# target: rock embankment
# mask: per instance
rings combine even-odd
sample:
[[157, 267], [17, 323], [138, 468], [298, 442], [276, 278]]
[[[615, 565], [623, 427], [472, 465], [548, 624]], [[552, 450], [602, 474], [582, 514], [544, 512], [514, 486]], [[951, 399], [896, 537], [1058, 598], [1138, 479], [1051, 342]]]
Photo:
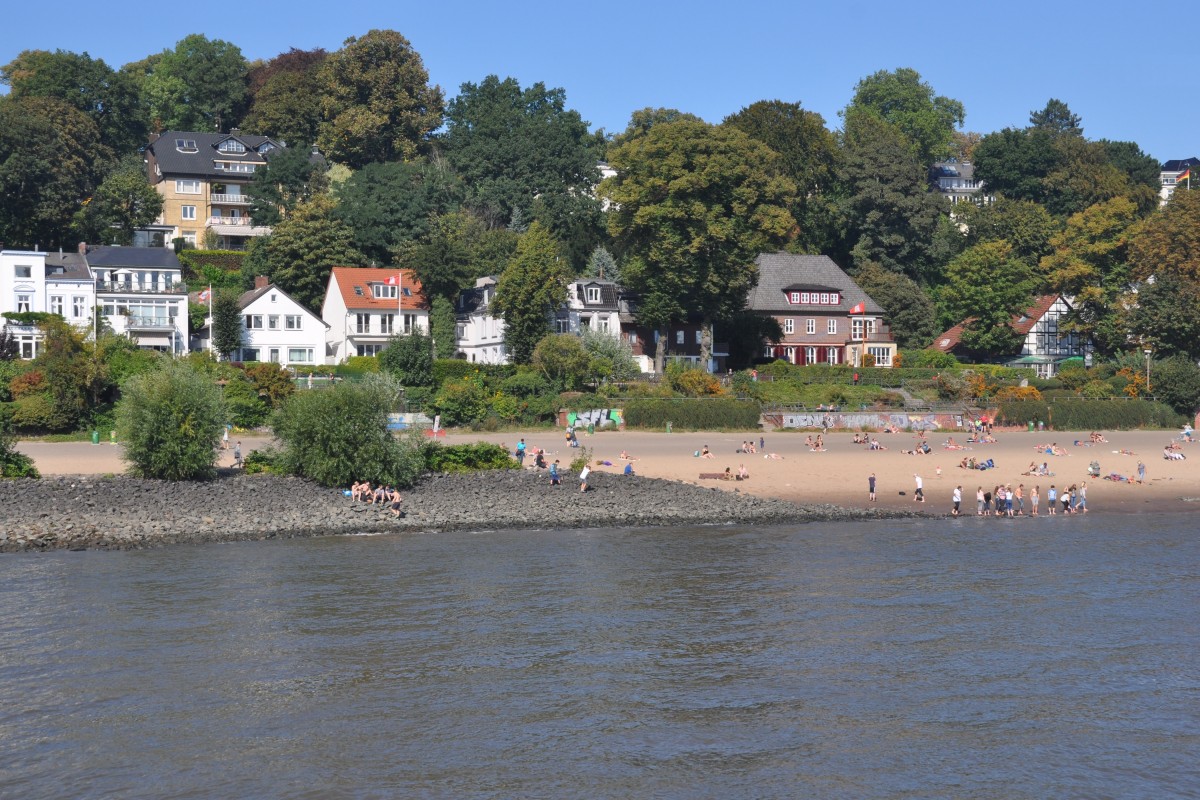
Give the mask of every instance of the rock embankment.
[[0, 481], [0, 552], [57, 549], [134, 549], [177, 543], [198, 543], [355, 533], [540, 528], [626, 527], [737, 523], [769, 524], [909, 516], [913, 514], [844, 509], [826, 505], [800, 505], [670, 481], [593, 473], [589, 492], [581, 493], [572, 475], [565, 475], [562, 487], [551, 487], [544, 475], [523, 471], [427, 476], [419, 485], [403, 493], [405, 516], [399, 520], [378, 506], [354, 503], [340, 493], [300, 479], [271, 476], [225, 476], [207, 483], [177, 483], [120, 477], [74, 476], [49, 479]]

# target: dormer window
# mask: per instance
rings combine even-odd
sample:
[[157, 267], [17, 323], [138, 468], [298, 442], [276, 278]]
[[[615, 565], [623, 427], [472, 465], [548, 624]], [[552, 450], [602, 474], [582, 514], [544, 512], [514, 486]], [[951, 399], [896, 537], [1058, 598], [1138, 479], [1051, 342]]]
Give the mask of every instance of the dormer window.
[[354, 289], [355, 295], [361, 297], [365, 295], [361, 286], [355, 286]]
[[389, 285], [382, 283], [370, 283], [372, 295], [375, 299], [395, 299], [397, 296], [397, 287], [393, 285]]
[[589, 303], [600, 303], [600, 296], [601, 292], [599, 287], [587, 287], [586, 292], [586, 301]]
[[801, 301], [801, 292], [791, 292], [790, 295], [789, 302], [792, 304], [799, 304]]
[[244, 154], [246, 150], [245, 146], [239, 141], [235, 139], [227, 139], [219, 144], [218, 148], [220, 152], [230, 154]]
[[193, 153], [198, 152], [198, 149], [196, 141], [191, 139], [175, 139], [175, 145], [178, 152], [185, 153]]
[[256, 149], [260, 154], [264, 154], [269, 152], [275, 149], [275, 145], [271, 142], [265, 142]]

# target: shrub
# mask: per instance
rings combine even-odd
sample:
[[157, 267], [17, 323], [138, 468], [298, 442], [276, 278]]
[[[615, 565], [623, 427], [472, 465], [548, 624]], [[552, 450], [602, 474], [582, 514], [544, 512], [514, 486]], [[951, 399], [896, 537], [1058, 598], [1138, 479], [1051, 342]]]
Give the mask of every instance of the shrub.
[[1043, 399], [1040, 391], [1033, 387], [1029, 386], [1011, 386], [1002, 388], [996, 393], [995, 398], [998, 401], [1016, 400], [1035, 401], [1040, 401]]
[[510, 365], [492, 365], [475, 363], [457, 359], [438, 359], [433, 362], [433, 377], [436, 385], [440, 386], [450, 379], [461, 379], [471, 375], [478, 375], [486, 379], [504, 379], [517, 373], [517, 367]]
[[452, 445], [447, 446], [432, 442], [424, 449], [424, 461], [428, 470], [436, 472], [467, 472], [485, 470], [514, 469], [518, 466], [505, 449], [495, 444], [480, 442], [479, 443]]
[[278, 364], [267, 362], [245, 367], [245, 375], [250, 381], [259, 397], [264, 399], [272, 408], [276, 407], [287, 397], [295, 391], [295, 384], [289, 372]]
[[1079, 391], [1080, 396], [1087, 399], [1103, 399], [1118, 396], [1120, 393], [1120, 389], [1116, 388], [1106, 381], [1098, 380], [1091, 380], [1082, 387]]
[[8, 413], [0, 406], [0, 478], [38, 478], [40, 475], [31, 458], [15, 449], [15, 439], [12, 434], [12, 428]]
[[351, 356], [346, 359], [345, 364], [339, 366], [336, 370], [337, 375], [348, 377], [364, 375], [380, 371], [380, 364], [378, 358], [374, 356]]
[[29, 394], [19, 397], [10, 404], [11, 420], [14, 427], [24, 431], [42, 431], [52, 427], [54, 418], [54, 406], [53, 399], [48, 392], [40, 392], [35, 394]]
[[688, 397], [709, 397], [722, 395], [724, 391], [719, 380], [713, 375], [703, 370], [683, 368], [675, 363], [667, 367], [666, 374], [667, 380], [673, 390]]
[[408, 335], [393, 336], [378, 357], [378, 368], [394, 377], [404, 386], [427, 386], [433, 384], [432, 364], [433, 360], [433, 341], [429, 336], [416, 332]]
[[162, 369], [132, 377], [123, 388], [123, 396], [116, 409], [118, 435], [124, 444], [123, 458], [128, 462], [130, 472], [137, 477], [172, 480], [210, 479], [215, 476], [216, 450], [228, 412], [220, 389], [205, 376], [180, 363], [167, 363]]
[[260, 427], [266, 423], [271, 413], [271, 408], [251, 382], [244, 377], [237, 377], [227, 383], [223, 392], [232, 423], [238, 427], [246, 429]]
[[1082, 430], [1115, 430], [1145, 428], [1170, 428], [1181, 424], [1182, 418], [1166, 405], [1150, 401], [1114, 398], [1101, 400], [1069, 399], [1052, 403], [1032, 401], [1007, 401], [999, 404], [997, 420], [1002, 424], [1025, 425], [1030, 421], [1044, 420], [1056, 431]]
[[35, 368], [13, 377], [9, 384], [9, 391], [12, 397], [18, 399], [33, 394], [46, 392], [49, 388], [44, 375], [41, 371]]
[[934, 349], [906, 349], [896, 354], [900, 361], [893, 363], [897, 367], [903, 365], [904, 368], [951, 369], [959, 366], [959, 361], [953, 355]]
[[759, 425], [760, 407], [757, 402], [731, 399], [635, 399], [624, 403], [624, 416], [627, 427], [663, 429], [668, 421], [677, 429], [687, 430], [754, 429]]
[[252, 450], [243, 461], [243, 471], [247, 474], [276, 473], [281, 471], [278, 466], [279, 454], [274, 448], [268, 448], [261, 450]]
[[423, 470], [424, 462], [419, 438], [412, 436], [397, 440], [388, 429], [387, 415], [398, 403], [400, 388], [395, 382], [382, 376], [371, 376], [359, 383], [341, 383], [325, 391], [299, 392], [288, 398], [274, 417], [275, 434], [284, 446], [276, 463], [285, 473], [310, 479], [325, 486], [346, 487], [360, 479], [404, 488], [412, 485]]
[[475, 375], [467, 378], [447, 381], [438, 392], [430, 405], [433, 413], [441, 415], [443, 424], [447, 426], [465, 425], [482, 420], [487, 414], [489, 400], [482, 376]]

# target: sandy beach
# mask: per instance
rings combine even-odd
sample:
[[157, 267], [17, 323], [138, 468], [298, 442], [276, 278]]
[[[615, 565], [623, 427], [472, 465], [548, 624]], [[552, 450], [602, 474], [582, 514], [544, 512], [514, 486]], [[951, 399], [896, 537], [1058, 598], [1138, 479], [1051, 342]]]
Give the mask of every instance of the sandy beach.
[[[995, 444], [968, 444], [963, 451], [943, 447], [950, 434], [935, 432], [926, 437], [933, 451], [927, 455], [905, 455], [919, 440], [911, 433], [875, 435], [886, 450], [873, 451], [852, 442], [853, 432], [832, 431], [824, 436], [826, 450], [814, 453], [805, 443], [812, 431], [665, 433], [637, 431], [603, 431], [578, 437], [581, 445], [592, 450], [592, 469], [617, 474], [624, 469], [623, 451], [632, 457], [635, 473], [802, 503], [829, 503], [850, 508], [868, 508], [868, 476], [874, 472], [877, 482], [876, 507], [922, 511], [939, 515], [950, 512], [953, 488], [962, 485], [963, 514], [975, 514], [976, 488], [1024, 484], [1026, 498], [1034, 485], [1040, 486], [1044, 514], [1047, 489], [1086, 482], [1090, 511], [1140, 513], [1200, 509], [1200, 444], [1182, 444], [1186, 460], [1168, 461], [1162, 457], [1163, 446], [1176, 437], [1172, 431], [1103, 432], [1107, 443], [1079, 447], [1074, 441], [1088, 441], [1086, 433], [997, 431]], [[118, 444], [21, 442], [17, 448], [33, 457], [42, 475], [87, 474], [120, 474], [124, 469]], [[550, 462], [557, 457], [565, 468], [580, 451], [568, 448], [561, 430], [484, 434], [467, 432], [450, 433], [443, 442], [490, 441], [513, 449], [522, 437], [529, 448], [546, 448]], [[1102, 477], [1113, 473], [1136, 478], [1138, 460], [1146, 464], [1146, 483], [1140, 484], [1088, 478], [1088, 464], [1098, 460]], [[737, 472], [742, 464], [751, 475], [748, 481], [700, 480], [699, 473]], [[965, 457], [994, 461], [996, 467], [985, 471], [961, 469], [958, 464]], [[765, 438], [765, 453], [743, 454], [736, 452], [752, 436]], [[1031, 463], [1047, 462], [1053, 477], [1023, 475]], [[243, 455], [268, 443], [268, 438], [242, 436]], [[1057, 443], [1067, 455], [1053, 456], [1035, 452], [1035, 445]], [[926, 503], [914, 503], [915, 473], [923, 478]], [[232, 464], [232, 450], [222, 452], [221, 466]], [[713, 458], [693, 456], [707, 445]], [[957, 443], [965, 443], [965, 434], [953, 433]]]

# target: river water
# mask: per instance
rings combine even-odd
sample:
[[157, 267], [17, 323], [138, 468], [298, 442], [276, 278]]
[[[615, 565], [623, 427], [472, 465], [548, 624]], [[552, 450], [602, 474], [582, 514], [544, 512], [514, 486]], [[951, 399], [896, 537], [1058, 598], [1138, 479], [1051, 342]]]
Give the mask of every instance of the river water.
[[549, 531], [332, 538], [171, 548], [152, 551], [31, 554], [0, 558], [0, 797], [7, 798], [1036, 798], [1200, 797], [1200, 546], [1194, 516], [1094, 515], [1075, 519], [922, 521], [764, 528]]

